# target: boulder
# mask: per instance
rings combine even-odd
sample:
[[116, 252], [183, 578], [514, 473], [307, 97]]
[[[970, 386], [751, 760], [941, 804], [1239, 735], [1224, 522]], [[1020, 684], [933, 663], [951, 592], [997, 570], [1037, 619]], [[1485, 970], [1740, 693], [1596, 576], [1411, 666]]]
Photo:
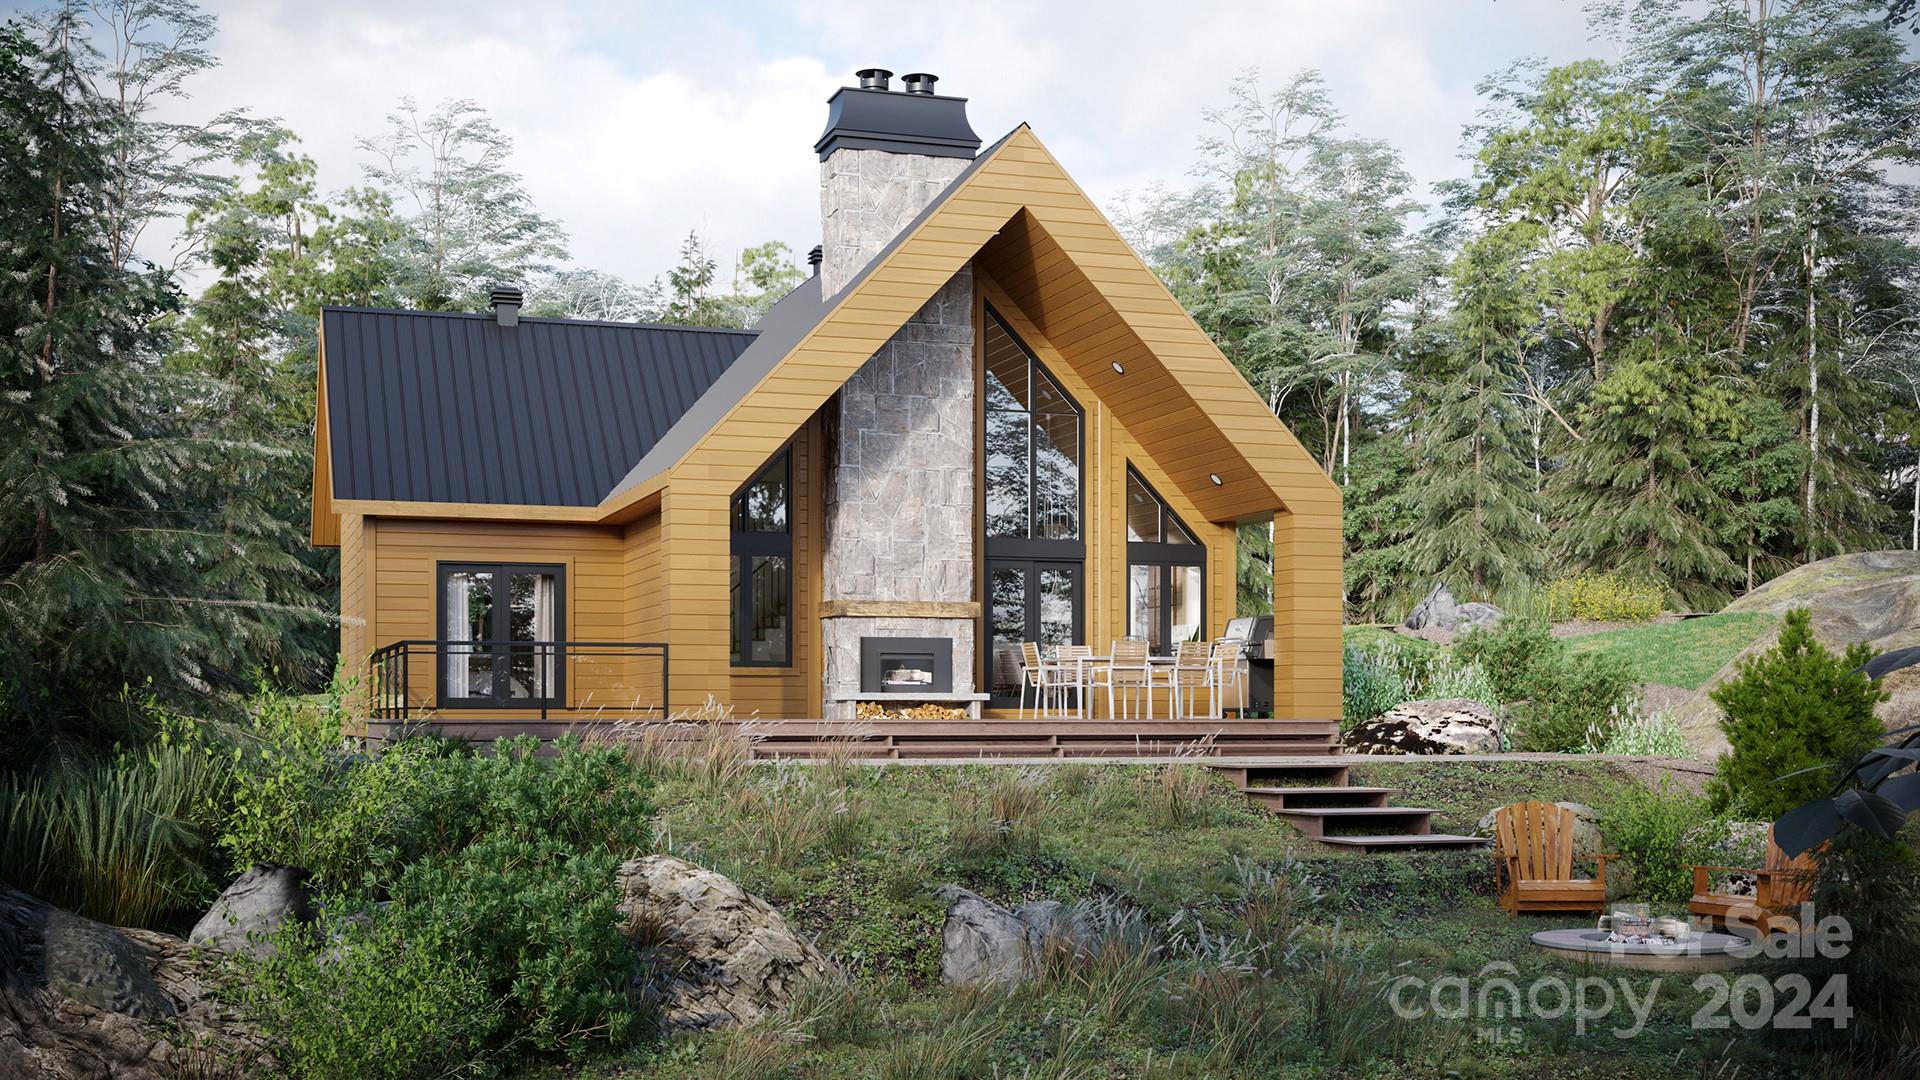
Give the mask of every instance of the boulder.
[[647, 981], [646, 992], [659, 1004], [664, 1026], [670, 1030], [695, 1030], [749, 1024], [791, 1002], [799, 987], [810, 980], [834, 975], [834, 967], [815, 946], [797, 934], [778, 911], [725, 876], [664, 854], [624, 862], [617, 873], [622, 934], [635, 941]]
[[1404, 625], [1411, 630], [1435, 630], [1449, 632], [1494, 624], [1504, 615], [1495, 605], [1479, 602], [1459, 603], [1444, 584], [1437, 584], [1410, 613]]
[[1503, 742], [1499, 720], [1485, 705], [1466, 699], [1406, 701], [1374, 719], [1357, 725], [1344, 738], [1346, 752], [1376, 754], [1489, 754], [1502, 752]]
[[1043, 939], [1015, 913], [957, 885], [945, 885], [936, 890], [936, 896], [949, 904], [942, 930], [941, 974], [944, 982], [955, 985], [1018, 984], [1032, 978]]
[[[1857, 642], [1864, 642], [1877, 654], [1920, 644], [1920, 552], [1882, 551], [1840, 555], [1794, 568], [1728, 604], [1724, 612], [1762, 612], [1778, 615], [1794, 608], [1808, 608], [1815, 637], [1835, 651]], [[1772, 648], [1778, 641], [1778, 625], [1760, 636], [1705, 683], [1699, 694], [1670, 712], [1698, 758], [1711, 761], [1729, 748], [1721, 727], [1722, 714], [1705, 692], [1737, 675], [1740, 660]], [[1911, 722], [1920, 712], [1920, 670], [1910, 668], [1888, 676], [1884, 684], [1893, 694], [1877, 711], [1888, 728]]]
[[214, 962], [177, 937], [143, 930], [117, 928], [57, 909], [21, 891], [0, 883], [0, 1076], [141, 1080], [186, 1075], [269, 1075], [277, 1070], [257, 1031], [212, 999], [211, 991], [219, 974]]
[[[1599, 825], [1599, 814], [1592, 807], [1572, 801], [1561, 801], [1554, 805], [1572, 810], [1575, 816], [1574, 849], [1576, 859], [1591, 859], [1602, 853], [1608, 853]], [[1607, 869], [1608, 900], [1617, 900], [1631, 894], [1635, 881], [1632, 865], [1624, 861], [1610, 860]], [[1497, 809], [1488, 811], [1476, 825], [1475, 836], [1495, 837], [1494, 819]], [[1576, 868], [1576, 877], [1584, 879], [1589, 876]]]
[[190, 944], [203, 945], [223, 953], [247, 952], [259, 958], [274, 953], [273, 934], [285, 923], [311, 924], [316, 916], [308, 884], [310, 873], [305, 869], [261, 862], [249, 869], [229, 886], [191, 930], [187, 939]]

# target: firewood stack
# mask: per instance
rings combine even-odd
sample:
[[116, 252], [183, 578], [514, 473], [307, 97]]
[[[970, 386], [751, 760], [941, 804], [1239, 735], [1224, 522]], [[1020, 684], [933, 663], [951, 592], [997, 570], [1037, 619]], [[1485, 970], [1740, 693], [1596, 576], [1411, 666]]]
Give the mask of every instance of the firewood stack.
[[897, 719], [920, 720], [958, 720], [967, 718], [966, 709], [930, 703], [892, 707], [880, 702], [856, 702], [856, 718], [862, 720], [886, 720]]

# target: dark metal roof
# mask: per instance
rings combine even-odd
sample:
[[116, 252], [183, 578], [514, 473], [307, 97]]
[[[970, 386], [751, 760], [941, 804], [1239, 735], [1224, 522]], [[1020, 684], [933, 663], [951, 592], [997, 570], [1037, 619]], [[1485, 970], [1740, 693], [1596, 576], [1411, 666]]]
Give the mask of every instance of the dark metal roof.
[[778, 302], [754, 327], [759, 336], [734, 365], [708, 389], [613, 488], [613, 495], [630, 490], [674, 465], [833, 311], [837, 300], [851, 294], [899, 247], [1016, 133], [1027, 125], [1021, 124], [993, 144], [955, 177], [833, 297], [823, 301], [819, 276], [811, 277]]
[[503, 328], [493, 315], [326, 308], [322, 318], [334, 498], [353, 499], [584, 506], [597, 505], [754, 341], [753, 331], [530, 318]]

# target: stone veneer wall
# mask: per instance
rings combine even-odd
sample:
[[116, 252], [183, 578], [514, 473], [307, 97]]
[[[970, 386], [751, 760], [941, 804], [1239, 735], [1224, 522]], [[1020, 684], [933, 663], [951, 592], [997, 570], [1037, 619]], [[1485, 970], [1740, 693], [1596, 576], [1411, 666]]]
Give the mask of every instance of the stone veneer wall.
[[[974, 599], [974, 288], [970, 266], [949, 280], [841, 389], [828, 466], [822, 596], [828, 600], [968, 602]], [[969, 160], [844, 148], [822, 163], [823, 296], [838, 292], [967, 165]], [[860, 690], [860, 639], [868, 636], [947, 637], [954, 641], [954, 692], [973, 692], [975, 620], [888, 616], [823, 618], [825, 712], [832, 719], [851, 717], [851, 705], [835, 705], [835, 696]]]

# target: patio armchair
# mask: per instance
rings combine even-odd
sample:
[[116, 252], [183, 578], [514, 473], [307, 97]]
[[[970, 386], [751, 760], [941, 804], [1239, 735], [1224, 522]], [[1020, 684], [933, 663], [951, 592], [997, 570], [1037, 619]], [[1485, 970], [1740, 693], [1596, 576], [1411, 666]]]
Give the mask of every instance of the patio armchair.
[[[1750, 868], [1704, 865], [1693, 866], [1694, 884], [1689, 910], [1692, 915], [1726, 924], [1736, 920], [1763, 933], [1798, 933], [1801, 928], [1798, 917], [1800, 905], [1811, 899], [1817, 873], [1816, 850], [1789, 859], [1775, 840], [1773, 829], [1769, 827], [1764, 867]], [[1751, 896], [1713, 890], [1711, 878], [1714, 872], [1753, 875], [1756, 889]]]
[[1138, 699], [1144, 699], [1145, 718], [1152, 719], [1155, 680], [1146, 642], [1140, 639], [1124, 639], [1111, 644], [1109, 662], [1095, 673], [1098, 684], [1106, 687], [1110, 717], [1117, 719], [1133, 716], [1133, 704]]
[[1032, 691], [1034, 712], [1042, 719], [1048, 715], [1048, 703], [1055, 692], [1058, 673], [1057, 668], [1042, 657], [1038, 642], [1021, 642], [1022, 665], [1019, 704], [1020, 719], [1027, 719], [1027, 692]]
[[1596, 854], [1597, 867], [1592, 880], [1574, 877], [1576, 815], [1571, 809], [1551, 803], [1527, 802], [1500, 808], [1495, 812], [1497, 869], [1496, 878], [1500, 906], [1514, 916], [1522, 912], [1602, 911], [1607, 904], [1606, 861], [1621, 858], [1616, 854]]

